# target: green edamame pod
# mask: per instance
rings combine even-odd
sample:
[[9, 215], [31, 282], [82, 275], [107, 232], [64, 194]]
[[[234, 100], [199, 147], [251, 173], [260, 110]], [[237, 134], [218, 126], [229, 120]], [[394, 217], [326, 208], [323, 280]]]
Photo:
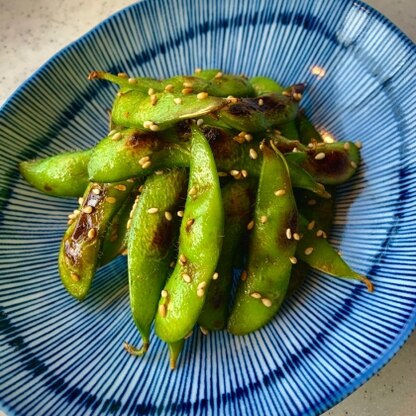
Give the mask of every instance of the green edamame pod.
[[170, 344], [186, 337], [197, 321], [203, 306], [208, 288], [213, 276], [221, 250], [223, 231], [223, 209], [219, 181], [212, 152], [203, 134], [196, 126], [192, 126], [191, 152], [188, 195], [186, 200], [184, 214], [180, 230], [178, 259], [174, 271], [164, 287], [166, 297], [161, 298], [155, 320], [155, 327], [157, 335], [163, 340]]
[[184, 167], [189, 166], [189, 144], [179, 142], [175, 136], [173, 141], [166, 137], [161, 137], [160, 133], [143, 131], [136, 129], [125, 129], [106, 137], [99, 142], [91, 155], [88, 166], [88, 173], [92, 180], [105, 183], [123, 180], [128, 178], [147, 175], [157, 169], [163, 168]]
[[298, 140], [299, 138], [299, 132], [298, 132], [295, 120], [292, 120], [282, 124], [275, 127], [280, 131], [281, 135], [289, 139], [294, 140]]
[[[135, 355], [141, 355], [148, 349], [149, 343], [150, 328], [154, 318], [163, 287], [168, 276], [169, 264], [171, 260], [179, 226], [175, 220], [179, 201], [186, 195], [187, 175], [185, 169], [173, 169], [160, 174], [154, 174], [148, 177], [133, 212], [128, 240], [128, 265], [130, 305], [134, 321], [142, 336], [143, 346], [140, 350], [136, 350]], [[162, 292], [163, 299], [166, 292]]]
[[224, 72], [219, 69], [200, 69], [195, 71], [194, 75], [205, 80], [209, 81], [213, 79], [218, 73], [220, 73]]
[[301, 287], [305, 280], [309, 270], [309, 265], [304, 262], [298, 259], [296, 263], [292, 267], [288, 288], [286, 294], [286, 299], [293, 295], [297, 290]]
[[287, 94], [269, 94], [254, 98], [241, 98], [232, 100], [228, 105], [217, 112], [220, 123], [240, 131], [251, 132], [260, 132], [294, 119], [297, 113], [298, 105], [297, 97], [304, 91], [304, 84], [299, 84], [293, 86], [286, 90]]
[[228, 330], [235, 335], [244, 335], [259, 329], [267, 323], [274, 317], [285, 297], [289, 283], [293, 258], [296, 246], [296, 241], [293, 237], [297, 231], [297, 220], [298, 216], [287, 165], [282, 154], [265, 144], [263, 148], [263, 161], [258, 190], [253, 223], [249, 223], [248, 229], [253, 227], [251, 236], [247, 268], [247, 278], [240, 282], [228, 324]]
[[200, 117], [201, 116], [220, 109], [228, 103], [226, 99], [213, 96], [207, 96], [201, 99], [193, 94], [185, 94], [180, 93], [176, 94], [166, 92], [149, 95], [140, 91], [131, 89], [129, 90], [122, 90], [118, 93], [112, 108], [112, 119], [115, 124], [126, 127], [134, 127], [154, 131], [159, 131], [171, 127], [176, 123], [182, 120]]
[[361, 281], [365, 284], [371, 293], [374, 289], [372, 282], [367, 277], [363, 276], [351, 269], [338, 253], [323, 236], [318, 237], [315, 230], [308, 228], [308, 221], [300, 215], [300, 226], [303, 237], [298, 243], [296, 250], [296, 256], [313, 268], [336, 277]]
[[83, 300], [87, 294], [100, 261], [103, 240], [106, 234], [108, 224], [121, 207], [128, 196], [134, 184], [134, 180], [111, 184], [102, 184], [92, 183], [88, 186], [79, 209], [75, 211], [63, 238], [60, 249], [59, 258], [59, 271], [62, 282], [70, 294], [79, 300]]
[[88, 150], [63, 153], [42, 159], [21, 162], [19, 165], [20, 172], [25, 180], [41, 192], [55, 196], [62, 197], [77, 197], [82, 196], [89, 182], [87, 171], [88, 163], [93, 149]]
[[254, 88], [256, 96], [261, 96], [266, 94], [273, 93], [281, 94], [284, 89], [281, 85], [272, 79], [271, 78], [259, 76], [260, 77], [254, 77], [249, 79], [250, 84]]
[[301, 142], [306, 145], [312, 142], [323, 142], [322, 137], [308, 118], [303, 110], [302, 110], [297, 113], [296, 122], [297, 128], [299, 132], [299, 138]]
[[215, 278], [209, 287], [204, 305], [198, 320], [198, 324], [202, 327], [208, 330], [219, 330], [224, 328], [227, 321], [233, 277], [233, 261], [243, 235], [246, 231], [246, 227], [252, 214], [251, 209], [251, 203], [254, 198], [252, 183], [247, 181], [235, 181], [227, 184], [222, 190], [222, 197], [224, 208], [224, 238], [221, 252], [216, 269]]

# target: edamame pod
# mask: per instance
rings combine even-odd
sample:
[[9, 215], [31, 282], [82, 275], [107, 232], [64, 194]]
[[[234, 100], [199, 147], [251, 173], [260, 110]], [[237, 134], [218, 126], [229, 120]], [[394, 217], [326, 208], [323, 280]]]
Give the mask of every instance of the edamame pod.
[[110, 184], [91, 183], [88, 187], [81, 202], [79, 209], [70, 214], [69, 227], [65, 233], [61, 244], [59, 256], [59, 271], [62, 282], [69, 293], [77, 299], [82, 300], [86, 297], [100, 260], [103, 240], [106, 234], [108, 224], [121, 207], [128, 196], [134, 184], [134, 180]]
[[41, 192], [55, 196], [62, 197], [77, 197], [82, 196], [89, 183], [87, 171], [89, 160], [93, 149], [83, 151], [67, 152], [42, 159], [21, 162], [19, 165], [20, 172], [25, 180]]
[[226, 325], [229, 309], [231, 290], [233, 278], [233, 266], [235, 254], [241, 240], [246, 230], [246, 226], [250, 220], [252, 214], [251, 205], [254, 198], [253, 184], [246, 180], [244, 181], [236, 181], [228, 183], [222, 190], [222, 197], [224, 208], [224, 238], [221, 252], [216, 269], [215, 277], [209, 287], [204, 305], [198, 320], [198, 324], [202, 327], [208, 330], [218, 330], [223, 329]]
[[143, 190], [133, 209], [128, 239], [128, 263], [130, 306], [134, 321], [142, 336], [143, 346], [140, 350], [136, 350], [135, 355], [141, 355], [147, 350], [149, 343], [150, 328], [155, 315], [160, 297], [165, 298], [166, 292], [162, 290], [168, 275], [169, 266], [172, 256], [179, 226], [176, 220], [176, 213], [179, 202], [186, 195], [187, 174], [185, 169], [172, 169], [159, 174], [150, 175], [144, 185]]
[[190, 332], [197, 321], [203, 306], [206, 296], [206, 292], [213, 277], [220, 253], [223, 233], [223, 209], [219, 181], [212, 152], [203, 134], [196, 126], [192, 126], [191, 152], [188, 193], [180, 231], [178, 259], [174, 270], [164, 288], [166, 296], [161, 298], [155, 320], [155, 329], [158, 336], [169, 344], [182, 340]]
[[182, 143], [176, 139], [176, 135], [171, 141], [166, 135], [163, 139], [159, 133], [143, 131], [134, 128], [118, 131], [106, 137], [99, 142], [91, 155], [88, 166], [88, 172], [91, 179], [98, 182], [112, 182], [134, 177], [147, 175], [155, 170], [162, 168], [185, 167], [189, 167], [189, 144]]
[[354, 271], [350, 267], [330, 244], [326, 238], [322, 235], [318, 237], [315, 230], [308, 228], [308, 221], [300, 215], [300, 224], [303, 237], [298, 243], [296, 250], [296, 256], [313, 268], [336, 277], [361, 281], [365, 284], [370, 292], [374, 291], [374, 287], [371, 281], [366, 277]]
[[306, 145], [312, 142], [323, 142], [322, 136], [320, 134], [316, 129], [303, 110], [302, 110], [297, 113], [296, 122], [297, 128], [299, 132], [299, 138], [301, 142]]
[[281, 94], [284, 89], [281, 85], [272, 79], [271, 78], [259, 76], [260, 77], [254, 77], [249, 79], [250, 84], [254, 89], [256, 96], [261, 96], [266, 94], [273, 93]]
[[277, 312], [286, 295], [297, 241], [294, 237], [297, 232], [297, 220], [298, 216], [287, 165], [283, 156], [280, 152], [273, 150], [265, 143], [262, 148], [263, 154], [263, 161], [257, 195], [254, 218], [247, 227], [252, 230], [247, 267], [247, 278], [239, 283], [236, 296], [228, 324], [228, 331], [236, 335], [244, 335], [259, 329], [271, 320]]

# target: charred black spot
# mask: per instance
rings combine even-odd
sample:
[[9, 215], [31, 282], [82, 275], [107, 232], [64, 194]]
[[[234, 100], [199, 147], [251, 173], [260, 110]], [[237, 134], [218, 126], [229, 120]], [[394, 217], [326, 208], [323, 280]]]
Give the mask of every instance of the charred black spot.
[[53, 189], [52, 187], [46, 184], [45, 186], [44, 184], [44, 190], [48, 192], [52, 191]]
[[227, 134], [222, 130], [216, 127], [210, 126], [202, 126], [202, 131], [208, 142], [210, 143], [218, 141], [222, 141], [227, 139]]
[[[258, 111], [265, 113], [273, 110], [274, 111], [280, 111], [285, 109], [288, 101], [287, 97], [280, 96], [274, 95], [265, 95], [261, 97], [260, 97], [264, 103], [260, 106], [258, 106]], [[259, 98], [256, 98], [256, 103], [258, 102]]]
[[298, 215], [296, 210], [290, 210], [292, 211], [286, 213], [286, 219], [285, 217], [281, 223], [285, 225], [278, 231], [278, 235], [277, 237], [279, 246], [284, 246], [288, 244], [292, 244], [293, 240], [289, 240], [286, 235], [286, 231], [289, 227], [292, 232], [296, 232], [298, 224]]
[[167, 251], [170, 247], [172, 242], [172, 226], [171, 222], [167, 221], [162, 221], [159, 225], [153, 232], [151, 242], [152, 249], [156, 250], [163, 253]]
[[347, 154], [343, 151], [332, 151], [330, 152], [326, 152], [324, 161], [316, 161], [313, 156], [308, 162], [311, 166], [314, 171], [324, 175], [335, 176], [339, 176], [343, 175], [347, 172], [350, 167], [350, 160]]
[[158, 137], [155, 133], [151, 132], [146, 132], [134, 131], [128, 138], [126, 143], [126, 147], [134, 149], [138, 147], [143, 147], [147, 146], [152, 142], [159, 138]]
[[230, 104], [228, 111], [231, 115], [238, 116], [250, 116], [255, 110], [253, 107], [253, 103], [251, 100], [247, 99], [248, 100], [242, 100], [234, 104]]
[[89, 214], [81, 213], [79, 217], [74, 230], [70, 239], [76, 242], [83, 238], [86, 238], [89, 230], [93, 227], [93, 220], [91, 215]]
[[188, 120], [184, 120], [179, 122], [175, 125], [175, 129], [180, 139], [184, 140], [188, 140], [190, 137], [191, 133], [190, 124]]

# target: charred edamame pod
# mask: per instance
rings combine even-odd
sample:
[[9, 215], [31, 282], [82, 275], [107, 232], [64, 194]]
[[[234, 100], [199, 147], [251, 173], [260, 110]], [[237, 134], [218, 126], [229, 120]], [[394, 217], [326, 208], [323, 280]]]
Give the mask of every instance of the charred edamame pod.
[[174, 270], [164, 288], [166, 296], [161, 298], [155, 320], [155, 329], [158, 336], [163, 340], [170, 344], [180, 341], [190, 332], [197, 321], [203, 306], [206, 296], [206, 292], [213, 277], [221, 249], [223, 232], [223, 209], [219, 181], [212, 152], [203, 134], [196, 126], [192, 126], [191, 154], [188, 193], [180, 231], [178, 259]]
[[228, 315], [233, 277], [233, 270], [234, 258], [240, 242], [246, 230], [246, 226], [250, 220], [252, 213], [251, 207], [254, 196], [253, 183], [247, 180], [243, 181], [236, 181], [228, 183], [222, 190], [222, 197], [224, 208], [224, 238], [221, 252], [213, 279], [208, 290], [206, 299], [197, 323], [202, 327], [208, 330], [218, 330], [223, 329], [226, 325]]
[[248, 228], [252, 229], [247, 267], [247, 278], [239, 283], [235, 300], [228, 324], [228, 331], [237, 335], [245, 335], [262, 327], [274, 317], [285, 297], [289, 282], [296, 245], [297, 223], [298, 216], [287, 165], [281, 153], [263, 144], [263, 162], [260, 176], [255, 209], [254, 219], [249, 223]]
[[69, 226], [62, 240], [59, 256], [59, 271], [63, 284], [70, 294], [79, 300], [83, 300], [87, 294], [98, 266], [102, 248], [102, 243], [107, 231], [108, 224], [121, 207], [128, 196], [134, 184], [133, 180], [110, 184], [104, 184], [92, 183], [88, 186], [80, 205], [79, 209], [70, 214]]
[[92, 148], [84, 151], [67, 152], [45, 158], [28, 161], [24, 161], [19, 164], [20, 172], [26, 181], [39, 190], [44, 193], [60, 197], [78, 197], [82, 196], [89, 182], [87, 172], [89, 160], [92, 153]]

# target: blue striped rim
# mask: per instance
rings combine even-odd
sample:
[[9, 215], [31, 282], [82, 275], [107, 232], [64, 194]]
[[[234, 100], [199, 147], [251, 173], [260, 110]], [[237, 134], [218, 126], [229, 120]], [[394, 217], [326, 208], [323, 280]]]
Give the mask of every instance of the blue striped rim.
[[[416, 264], [414, 168], [415, 124], [414, 82], [415, 46], [396, 27], [364, 3], [339, 1], [323, 2], [224, 1], [201, 2], [142, 1], [116, 14], [57, 55], [29, 79], [0, 110], [0, 136], [3, 147], [0, 164], [5, 174], [0, 180], [1, 227], [0, 246], [1, 283], [0, 304], [0, 395], [4, 410], [11, 414], [73, 414], [89, 410], [93, 414], [151, 414], [155, 413], [242, 414], [262, 413], [317, 414], [336, 403], [364, 382], [392, 357], [416, 325], [414, 272]], [[217, 66], [231, 72], [269, 75], [286, 84], [301, 80], [309, 84], [303, 103], [315, 123], [341, 139], [362, 139], [364, 161], [358, 175], [340, 189], [335, 226], [332, 241], [355, 268], [375, 280], [377, 291], [371, 296], [361, 286], [312, 273], [307, 284], [283, 308], [278, 318], [264, 329], [248, 337], [236, 338], [222, 332], [205, 337], [195, 334], [185, 346], [177, 373], [168, 372], [163, 344], [155, 339], [147, 356], [137, 361], [121, 352], [121, 341], [140, 342], [129, 314], [124, 258], [100, 270], [88, 301], [80, 305], [68, 298], [57, 279], [56, 254], [65, 225], [65, 212], [75, 207], [73, 202], [40, 195], [20, 180], [15, 166], [22, 159], [93, 145], [106, 131], [106, 110], [111, 104], [113, 88], [100, 83], [87, 83], [82, 75], [94, 68], [158, 76], [192, 71], [195, 66]], [[326, 74], [321, 80], [309, 72], [312, 65], [324, 66]]]

